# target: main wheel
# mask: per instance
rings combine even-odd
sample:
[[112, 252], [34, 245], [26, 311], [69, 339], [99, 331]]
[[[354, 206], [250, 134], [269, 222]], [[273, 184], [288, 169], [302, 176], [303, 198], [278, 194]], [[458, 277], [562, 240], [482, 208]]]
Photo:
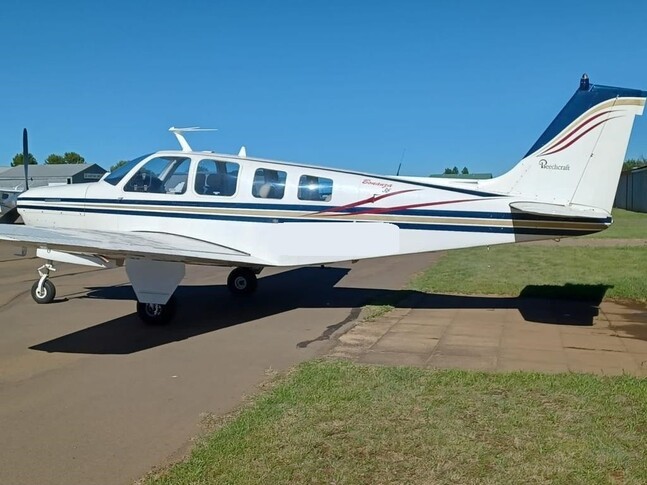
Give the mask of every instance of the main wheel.
[[227, 286], [231, 293], [235, 295], [250, 295], [257, 289], [257, 275], [249, 268], [240, 267], [233, 270], [229, 275], [227, 281]]
[[137, 301], [137, 311], [138, 315], [143, 322], [153, 325], [162, 325], [168, 323], [174, 316], [176, 307], [175, 298], [172, 296], [166, 304], [144, 303]]
[[39, 281], [36, 281], [32, 286], [31, 291], [31, 295], [35, 302], [39, 304], [46, 304], [51, 303], [54, 299], [56, 295], [56, 289], [54, 284], [47, 278], [43, 283], [41, 290], [38, 289]]

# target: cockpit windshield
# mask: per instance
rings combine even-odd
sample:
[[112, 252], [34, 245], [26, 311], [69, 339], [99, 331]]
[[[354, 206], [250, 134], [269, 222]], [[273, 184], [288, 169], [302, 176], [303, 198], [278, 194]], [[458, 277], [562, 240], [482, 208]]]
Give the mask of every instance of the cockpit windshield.
[[144, 159], [152, 154], [147, 154], [127, 162], [119, 167], [115, 170], [108, 174], [103, 180], [113, 185], [117, 185], [136, 165]]

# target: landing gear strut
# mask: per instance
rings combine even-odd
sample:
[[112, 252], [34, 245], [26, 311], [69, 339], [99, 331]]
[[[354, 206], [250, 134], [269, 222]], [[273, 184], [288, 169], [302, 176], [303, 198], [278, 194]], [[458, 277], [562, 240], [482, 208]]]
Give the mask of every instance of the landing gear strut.
[[232, 294], [239, 296], [244, 296], [252, 294], [257, 288], [258, 281], [256, 274], [253, 269], [242, 267], [238, 267], [229, 274], [227, 281], [227, 287]]
[[137, 311], [138, 315], [145, 323], [153, 325], [162, 325], [167, 323], [171, 320], [175, 313], [176, 303], [174, 296], [171, 297], [166, 304], [147, 303], [137, 302]]
[[40, 276], [39, 280], [34, 283], [31, 289], [31, 295], [35, 302], [39, 304], [47, 304], [52, 302], [56, 295], [56, 289], [54, 284], [49, 279], [49, 275], [50, 271], [57, 271], [51, 263], [49, 262], [37, 269]]

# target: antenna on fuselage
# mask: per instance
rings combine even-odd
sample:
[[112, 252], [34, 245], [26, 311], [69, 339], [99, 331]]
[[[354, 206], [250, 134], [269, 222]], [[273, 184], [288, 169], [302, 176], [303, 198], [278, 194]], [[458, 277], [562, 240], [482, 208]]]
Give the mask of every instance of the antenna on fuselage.
[[400, 162], [397, 171], [396, 176], [399, 176], [400, 171], [403, 161], [406, 152], [406, 148], [404, 148], [402, 153], [401, 156]]
[[178, 128], [174, 127], [170, 127], [169, 130], [171, 132], [175, 135], [182, 149], [182, 151], [189, 152], [193, 151], [191, 147], [184, 136], [184, 133], [195, 132], [213, 131], [217, 131], [217, 129], [204, 128], [196, 127]]

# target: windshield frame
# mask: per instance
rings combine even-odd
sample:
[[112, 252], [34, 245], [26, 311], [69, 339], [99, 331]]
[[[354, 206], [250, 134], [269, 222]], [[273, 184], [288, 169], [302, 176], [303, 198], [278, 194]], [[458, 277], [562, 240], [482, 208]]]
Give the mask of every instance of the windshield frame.
[[147, 158], [154, 154], [150, 153], [136, 158], [129, 161], [115, 170], [107, 174], [102, 180], [116, 187], [137, 165]]

